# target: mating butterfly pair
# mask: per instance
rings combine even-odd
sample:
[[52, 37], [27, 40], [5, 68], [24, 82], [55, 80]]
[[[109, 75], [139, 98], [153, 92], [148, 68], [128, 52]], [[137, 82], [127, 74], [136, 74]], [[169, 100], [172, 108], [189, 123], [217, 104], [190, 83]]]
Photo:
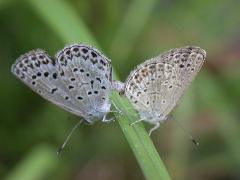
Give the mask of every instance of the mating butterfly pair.
[[85, 122], [92, 124], [97, 119], [102, 119], [102, 121], [108, 121], [106, 118], [107, 113], [110, 112], [111, 104], [109, 99], [109, 95], [112, 90], [122, 91], [139, 113], [140, 117], [139, 121], [146, 121], [156, 125], [150, 130], [150, 134], [154, 130], [159, 127], [161, 121], [166, 120], [169, 114], [176, 105], [182, 95], [193, 80], [200, 69], [206, 57], [206, 52], [202, 49], [198, 47], [186, 47], [173, 49], [147, 61], [137, 66], [130, 74], [124, 83], [112, 80], [112, 70], [111, 61], [96, 49], [88, 45], [76, 44], [67, 46], [61, 50], [53, 57], [49, 56], [45, 51], [39, 49], [31, 51], [19, 57], [12, 67], [12, 72], [21, 80], [34, 91], [58, 106], [76, 115], [83, 117]]

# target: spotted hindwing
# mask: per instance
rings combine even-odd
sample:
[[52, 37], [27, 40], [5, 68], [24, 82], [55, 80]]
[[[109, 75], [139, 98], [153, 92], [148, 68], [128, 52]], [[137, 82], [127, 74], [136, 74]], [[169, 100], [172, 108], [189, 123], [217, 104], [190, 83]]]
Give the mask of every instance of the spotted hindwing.
[[176, 48], [164, 53], [141, 64], [137, 68], [131, 72], [126, 81], [125, 90], [125, 94], [132, 103], [135, 108], [140, 112], [146, 112], [151, 113], [153, 117], [157, 114], [161, 114], [163, 117], [167, 116], [176, 105], [180, 98], [184, 93], [184, 92], [193, 80], [200, 69], [205, 59], [206, 55], [205, 51], [200, 48], [196, 47], [186, 47], [182, 48]]
[[68, 82], [67, 88], [71, 94], [71, 98], [73, 98], [79, 106], [91, 116], [99, 117], [103, 117], [110, 109], [110, 104], [108, 96], [111, 89], [112, 84], [112, 72], [111, 61], [98, 51], [94, 48], [86, 45], [74, 44], [66, 47], [58, 52], [55, 57], [56, 57], [59, 71], [62, 81]]

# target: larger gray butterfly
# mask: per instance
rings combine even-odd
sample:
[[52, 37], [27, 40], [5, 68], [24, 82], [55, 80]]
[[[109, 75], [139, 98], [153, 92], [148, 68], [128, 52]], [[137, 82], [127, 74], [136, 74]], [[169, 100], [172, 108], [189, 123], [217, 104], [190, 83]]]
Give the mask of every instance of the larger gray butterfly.
[[146, 121], [155, 125], [150, 131], [149, 134], [160, 126], [160, 122], [167, 120], [169, 114], [176, 105], [181, 97], [184, 93], [187, 88], [194, 79], [203, 64], [206, 57], [206, 52], [202, 49], [198, 47], [185, 47], [173, 49], [147, 61], [139, 65], [131, 72], [126, 81], [125, 85], [124, 92], [126, 96], [130, 101], [133, 105], [135, 109], [139, 112], [140, 119], [134, 123], [141, 121]]
[[44, 98], [64, 109], [78, 116], [82, 116], [87, 123], [93, 123], [96, 118], [101, 119], [105, 121], [106, 114], [110, 111], [111, 104], [108, 97], [109, 94], [112, 89], [112, 70], [111, 61], [96, 49], [86, 45], [78, 44], [74, 44], [65, 47], [56, 54], [55, 58], [50, 57], [44, 50], [39, 49], [31, 51], [19, 57], [13, 65], [12, 68], [12, 72], [21, 80], [34, 91], [39, 94]]

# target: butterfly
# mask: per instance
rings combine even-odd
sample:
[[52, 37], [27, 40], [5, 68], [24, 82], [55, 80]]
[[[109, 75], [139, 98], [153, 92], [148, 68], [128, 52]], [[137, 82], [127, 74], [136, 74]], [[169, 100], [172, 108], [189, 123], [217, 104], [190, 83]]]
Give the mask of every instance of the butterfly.
[[91, 124], [97, 119], [102, 119], [102, 121], [107, 121], [106, 116], [110, 110], [111, 104], [108, 96], [109, 96], [110, 91], [114, 89], [112, 78], [112, 68], [111, 61], [94, 47], [82, 44], [73, 44], [65, 47], [61, 50], [53, 57], [49, 56], [47, 52], [41, 49], [33, 50], [25, 54], [20, 56], [12, 66], [11, 70], [13, 74], [34, 91], [44, 98], [63, 109], [64, 109], [76, 115], [84, 118], [84, 122]]
[[141, 64], [136, 67], [130, 74], [127, 78], [124, 85], [122, 90], [124, 94], [138, 112], [141, 118], [132, 124], [142, 121], [149, 122], [155, 126], [149, 131], [149, 135], [160, 126], [160, 123], [168, 119], [170, 113], [179, 101], [182, 96], [201, 68], [206, 57], [206, 52], [202, 49], [198, 47], [184, 47], [180, 48], [176, 48], [159, 55], [159, 56], [152, 58]]

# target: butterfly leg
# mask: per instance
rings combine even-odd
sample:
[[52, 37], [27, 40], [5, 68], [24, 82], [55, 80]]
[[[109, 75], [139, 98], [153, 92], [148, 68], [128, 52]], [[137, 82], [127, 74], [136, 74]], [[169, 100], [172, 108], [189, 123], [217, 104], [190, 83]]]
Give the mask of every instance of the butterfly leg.
[[113, 106], [114, 106], [117, 111], [112, 111], [110, 112], [120, 113], [118, 114], [123, 115], [123, 113], [121, 109], [117, 107], [115, 103], [112, 101]]
[[140, 119], [138, 120], [133, 122], [128, 125], [132, 126], [135, 125], [135, 124], [144, 120], [145, 119]]
[[102, 122], [107, 123], [114, 122], [115, 120], [115, 118], [114, 117], [109, 119], [106, 119], [107, 114], [106, 116], [105, 114], [102, 120]]
[[158, 128], [159, 128], [160, 124], [160, 122], [156, 122], [155, 124], [154, 122], [155, 126], [154, 127], [150, 129], [149, 133], [149, 137], [150, 136], [152, 132]]

